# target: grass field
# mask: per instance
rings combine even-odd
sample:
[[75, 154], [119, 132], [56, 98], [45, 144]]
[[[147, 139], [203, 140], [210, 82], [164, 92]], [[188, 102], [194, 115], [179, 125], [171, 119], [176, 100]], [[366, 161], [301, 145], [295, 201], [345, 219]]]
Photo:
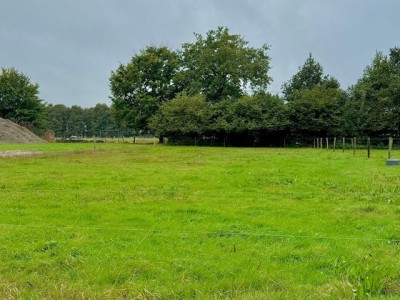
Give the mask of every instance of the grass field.
[[17, 149], [43, 151], [39, 156], [0, 158], [0, 298], [17, 299], [305, 299], [362, 299], [366, 297], [396, 299], [400, 293], [400, 167], [385, 167], [386, 151], [374, 150], [370, 159], [361, 151], [356, 153], [315, 149], [226, 148], [180, 147], [122, 144], [85, 144], [46, 144], [42, 145], [0, 145], [0, 151]]

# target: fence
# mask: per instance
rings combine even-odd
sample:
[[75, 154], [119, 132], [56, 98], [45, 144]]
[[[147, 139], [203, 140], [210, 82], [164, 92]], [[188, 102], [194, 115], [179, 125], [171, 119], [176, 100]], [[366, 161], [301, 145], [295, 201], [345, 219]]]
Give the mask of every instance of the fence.
[[391, 151], [400, 149], [400, 137], [392, 138], [394, 137], [377, 137], [373, 138], [367, 137], [350, 137], [352, 138], [344, 137], [339, 138], [333, 137], [325, 137], [323, 138], [295, 139], [287, 141], [289, 146], [304, 147], [309, 147], [337, 151], [346, 151], [351, 150], [355, 156], [356, 150], [365, 150], [368, 158], [370, 157], [372, 149], [388, 149], [388, 158], [391, 158]]

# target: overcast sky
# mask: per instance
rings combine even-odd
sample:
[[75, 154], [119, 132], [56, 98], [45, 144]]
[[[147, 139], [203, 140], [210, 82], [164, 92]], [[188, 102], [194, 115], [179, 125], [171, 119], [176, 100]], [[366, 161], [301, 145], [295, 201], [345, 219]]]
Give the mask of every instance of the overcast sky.
[[387, 54], [391, 47], [400, 46], [400, 0], [198, 0], [0, 0], [0, 67], [14, 67], [27, 75], [40, 86], [40, 97], [48, 103], [91, 107], [98, 103], [110, 103], [109, 78], [111, 71], [116, 69], [120, 63], [126, 64], [132, 56], [148, 45], [165, 45], [175, 50], [186, 42], [194, 42], [194, 32], [203, 34], [219, 26], [227, 26], [233, 34], [241, 34], [254, 48], [269, 43], [272, 69], [269, 74], [274, 78], [269, 90], [274, 93], [280, 92], [282, 83], [290, 79], [304, 62], [310, 52], [323, 66], [326, 74], [336, 76], [344, 89], [355, 83], [378, 50]]

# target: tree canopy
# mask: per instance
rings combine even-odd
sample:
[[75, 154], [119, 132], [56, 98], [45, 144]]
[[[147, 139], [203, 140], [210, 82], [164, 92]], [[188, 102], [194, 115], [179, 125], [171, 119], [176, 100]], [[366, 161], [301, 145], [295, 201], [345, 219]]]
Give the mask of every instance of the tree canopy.
[[324, 67], [310, 54], [292, 77], [282, 85], [282, 96], [268, 93], [267, 88], [272, 79], [268, 74], [270, 67], [269, 46], [253, 47], [240, 35], [231, 33], [227, 27], [219, 27], [204, 34], [194, 34], [194, 42], [185, 43], [176, 51], [164, 46], [148, 46], [133, 56], [128, 63], [119, 65], [111, 74], [109, 80], [112, 105], [99, 104], [91, 108], [83, 108], [78, 105], [67, 107], [62, 104], [45, 104], [39, 97], [39, 85], [31, 82], [29, 77], [13, 68], [2, 68], [0, 76], [0, 117], [9, 119], [36, 131], [47, 129], [55, 130], [57, 136], [95, 136], [103, 132], [117, 131], [132, 134], [156, 134], [161, 138], [182, 137], [219, 141], [233, 145], [278, 144], [286, 137], [307, 138], [326, 136], [375, 136], [400, 135], [400, 47], [390, 48], [388, 55], [378, 51], [358, 82], [346, 90], [342, 90], [337, 79], [324, 73]]
[[362, 77], [358, 81], [350, 90], [350, 104], [349, 108], [359, 121], [353, 126], [357, 126], [358, 131], [368, 135], [393, 134], [399, 134], [400, 128], [400, 49], [396, 47], [391, 49], [388, 57], [381, 52], [377, 52], [372, 61], [371, 65], [367, 66]]
[[162, 104], [158, 113], [153, 116], [150, 123], [150, 127], [159, 135], [163, 136], [172, 135], [176, 135], [180, 136], [184, 135], [193, 136], [198, 136], [204, 132], [207, 124], [207, 118], [206, 116], [208, 105], [203, 96], [199, 95], [192, 96], [181, 95], [168, 102]]
[[46, 124], [46, 128], [54, 131], [57, 137], [67, 137], [74, 135], [84, 137], [100, 136], [103, 131], [110, 131], [118, 129], [111, 115], [111, 108], [105, 104], [98, 104], [90, 108], [83, 108], [77, 105], [75, 105], [68, 107], [62, 104], [58, 104], [54, 105], [50, 104], [46, 106], [44, 117]]
[[242, 36], [229, 33], [229, 29], [225, 27], [220, 27], [215, 30], [208, 31], [204, 37], [200, 34], [195, 34], [196, 41], [193, 43], [184, 43], [180, 52], [182, 64], [181, 78], [184, 90], [190, 94], [202, 93], [207, 101], [217, 102], [226, 99], [236, 99], [245, 94], [247, 89], [255, 91], [265, 91], [272, 78], [267, 75], [270, 68], [270, 59], [268, 55], [269, 45], [264, 45], [259, 48], [254, 48], [249, 46]]
[[179, 62], [178, 55], [166, 47], [149, 46], [133, 57], [129, 63], [125, 65], [121, 64], [116, 70], [112, 72], [110, 79], [111, 97], [113, 104], [113, 111], [116, 119], [119, 120], [120, 125], [139, 130], [147, 130], [149, 118], [156, 112], [162, 103], [175, 97], [178, 91], [178, 85], [175, 84], [175, 77], [179, 67]]
[[287, 82], [283, 84], [282, 88], [285, 100], [289, 102], [293, 99], [294, 93], [304, 90], [308, 90], [318, 86], [325, 88], [339, 88], [339, 84], [337, 80], [331, 76], [327, 75], [324, 75], [323, 68], [321, 64], [315, 61], [311, 53], [310, 53], [303, 66], [299, 67], [299, 71]]
[[342, 108], [345, 102], [345, 92], [340, 89], [338, 81], [331, 76], [325, 75], [321, 64], [315, 61], [311, 53], [303, 65], [295, 75], [288, 82], [283, 85], [283, 91], [286, 102], [287, 101], [289, 116], [291, 124], [290, 126], [292, 133], [303, 136], [326, 136], [340, 134], [342, 122]]
[[39, 99], [39, 85], [36, 83], [31, 83], [30, 78], [26, 75], [18, 71], [14, 68], [2, 68], [0, 76], [0, 117], [11, 120], [21, 125], [23, 125], [31, 129], [36, 130], [40, 129], [43, 125], [41, 116], [45, 106], [41, 99]]
[[150, 129], [149, 124], [150, 119], [158, 110], [162, 104], [175, 98], [181, 92], [189, 96], [195, 96], [200, 94], [209, 102], [216, 102], [228, 99], [238, 99], [249, 91], [257, 92], [265, 91], [271, 79], [268, 75], [269, 65], [268, 46], [264, 45], [260, 48], [249, 47], [247, 42], [240, 35], [230, 34], [228, 28], [220, 27], [206, 33], [205, 38], [200, 34], [195, 34], [196, 41], [192, 43], [184, 43], [180, 51], [173, 51], [165, 47], [150, 46], [144, 49], [138, 54], [132, 57], [131, 61], [125, 65], [121, 64], [110, 76], [111, 97], [114, 115], [121, 125], [139, 130], [146, 131]]

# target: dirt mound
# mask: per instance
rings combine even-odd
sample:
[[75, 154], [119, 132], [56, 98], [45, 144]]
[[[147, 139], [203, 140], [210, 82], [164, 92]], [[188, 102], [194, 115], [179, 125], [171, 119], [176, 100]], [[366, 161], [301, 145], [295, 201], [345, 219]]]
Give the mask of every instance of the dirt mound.
[[0, 143], [41, 143], [46, 142], [37, 136], [27, 129], [9, 120], [4, 119], [0, 117]]

